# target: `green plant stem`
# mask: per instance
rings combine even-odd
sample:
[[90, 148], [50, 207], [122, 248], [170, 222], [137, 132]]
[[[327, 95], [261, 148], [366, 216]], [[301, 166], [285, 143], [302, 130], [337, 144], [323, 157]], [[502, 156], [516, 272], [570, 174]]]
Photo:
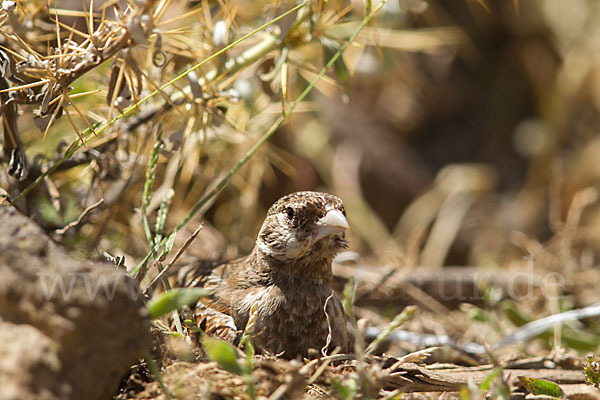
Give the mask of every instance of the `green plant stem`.
[[[152, 197], [152, 190], [155, 179], [157, 165], [159, 157], [159, 153], [162, 146], [161, 136], [163, 132], [159, 131], [155, 142], [152, 148], [148, 163], [146, 170], [144, 186], [142, 197], [141, 212], [142, 223], [146, 237], [150, 247], [152, 247], [155, 242], [150, 229], [147, 214], [147, 208], [151, 201]], [[156, 254], [154, 254], [154, 258], [157, 259]]]
[[402, 312], [396, 316], [376, 338], [369, 345], [365, 351], [364, 355], [368, 355], [376, 349], [378, 345], [386, 339], [393, 331], [401, 326], [401, 325], [412, 317], [416, 311], [416, 307], [411, 305], [404, 308]]
[[[237, 57], [226, 61], [224, 67], [212, 69], [203, 76], [198, 79], [198, 84], [201, 86], [213, 81], [218, 77], [222, 75], [233, 75], [245, 67], [258, 61], [274, 50], [282, 46], [282, 42], [280, 41], [278, 36], [272, 33], [268, 33], [261, 41]], [[188, 84], [180, 91], [171, 96], [170, 100], [175, 103], [186, 95], [191, 94], [191, 88]], [[186, 74], [201, 66], [200, 63], [185, 72]], [[173, 79], [174, 81], [180, 77]]]
[[172, 398], [165, 385], [159, 370], [157, 366], [149, 353], [144, 358], [148, 367], [148, 368], [158, 383], [162, 390], [165, 395], [166, 399], [169, 400]]

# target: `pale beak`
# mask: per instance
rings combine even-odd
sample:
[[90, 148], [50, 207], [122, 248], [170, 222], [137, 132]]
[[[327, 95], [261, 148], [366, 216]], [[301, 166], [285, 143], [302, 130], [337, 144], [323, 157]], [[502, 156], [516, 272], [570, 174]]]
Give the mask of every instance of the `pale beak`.
[[317, 227], [314, 241], [317, 241], [327, 236], [335, 235], [340, 234], [346, 231], [349, 227], [346, 217], [344, 216], [342, 212], [336, 209], [333, 209], [329, 211], [320, 219], [316, 222]]

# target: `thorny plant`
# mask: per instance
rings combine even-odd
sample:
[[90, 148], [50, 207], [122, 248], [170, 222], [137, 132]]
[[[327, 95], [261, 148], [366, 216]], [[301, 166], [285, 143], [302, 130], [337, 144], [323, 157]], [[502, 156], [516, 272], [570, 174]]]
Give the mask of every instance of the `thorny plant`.
[[[156, 36], [152, 62], [157, 66], [165, 61], [166, 55], [161, 49], [161, 32], [154, 27], [154, 16], [151, 11], [156, 2], [150, 1], [141, 1], [121, 12], [118, 3], [113, 4], [114, 20], [106, 18], [107, 5], [103, 7], [98, 27], [94, 12], [84, 13], [87, 25], [87, 34], [60, 22], [60, 10], [47, 9], [48, 16], [56, 25], [55, 45], [49, 46], [45, 54], [36, 51], [35, 44], [31, 44], [19, 36], [18, 29], [13, 28], [20, 22], [29, 21], [32, 3], [11, 19], [6, 13], [0, 21], [0, 27], [9, 22], [14, 32], [1, 31], [5, 45], [2, 53], [3, 93], [9, 92], [10, 96], [4, 96], [2, 106], [34, 105], [39, 107], [33, 111], [35, 124], [46, 136], [53, 123], [64, 113], [82, 142], [83, 138], [69, 113], [75, 112], [90, 130], [94, 132], [92, 124], [70, 95], [72, 83], [107, 60], [113, 58], [113, 74], [118, 77], [111, 80], [107, 98], [111, 104], [107, 119], [110, 119], [113, 104], [119, 106], [126, 102], [125, 97], [131, 97], [128, 86], [135, 89], [130, 92], [140, 94], [143, 87], [143, 73], [131, 56], [130, 50], [137, 45], [147, 45], [150, 34]], [[5, 136], [10, 137], [4, 146], [5, 155], [10, 149], [11, 162], [20, 164], [11, 168], [12, 175], [19, 179], [26, 178], [25, 159], [19, 137], [18, 128], [14, 120], [9, 122], [5, 120]], [[127, 70], [127, 86], [123, 79]], [[36, 10], [41, 11], [42, 7], [37, 3]], [[12, 81], [15, 85], [9, 85], [5, 79]], [[93, 0], [90, 5], [93, 10]], [[78, 42], [73, 39], [83, 39]]]
[[[167, 173], [155, 199], [160, 202], [168, 189], [175, 187], [179, 178], [186, 184], [196, 173], [197, 162], [215, 146], [227, 151], [228, 142], [240, 142], [234, 136], [268, 125], [277, 114], [261, 115], [271, 104], [266, 96], [282, 96], [280, 103], [286, 109], [290, 70], [315, 70], [309, 66], [301, 66], [302, 60], [289, 52], [302, 46], [326, 43], [329, 48], [338, 46], [339, 39], [326, 39], [326, 31], [337, 23], [353, 20], [350, 6], [329, 7], [321, 2], [287, 3], [273, 8], [263, 25], [249, 33], [238, 25], [258, 15], [238, 17], [240, 4], [190, 4], [187, 11], [170, 0], [148, 1], [89, 3], [89, 9], [71, 10], [39, 1], [17, 3], [0, 11], [0, 94], [4, 136], [2, 160], [8, 163], [8, 173], [15, 179], [7, 180], [13, 203], [29, 208], [41, 198], [28, 195], [43, 181], [42, 189], [58, 213], [68, 197], [53, 181], [57, 172], [84, 165], [85, 171], [76, 170], [75, 179], [90, 182], [82, 203], [88, 202], [106, 192], [107, 177], [119, 179], [114, 198], [107, 200], [107, 209], [129, 197], [125, 188], [140, 181], [135, 172], [143, 163], [143, 155], [155, 140], [150, 133], [169, 129], [168, 145], [160, 154], [168, 154]], [[18, 115], [34, 115], [33, 120], [44, 138], [54, 134], [67, 139], [70, 131], [77, 137], [70, 146], [56, 148], [57, 156], [35, 156], [33, 162], [27, 162], [22, 137], [34, 142], [30, 122]], [[216, 163], [206, 162], [206, 172], [179, 199], [198, 197], [219, 176], [221, 158]], [[255, 71], [270, 88], [265, 94], [256, 93], [257, 80], [243, 70], [261, 61], [260, 70]], [[253, 44], [241, 53], [234, 47], [244, 40]], [[287, 119], [295, 105], [291, 105], [272, 132]], [[158, 205], [144, 203], [143, 213], [152, 212]], [[98, 104], [97, 93], [104, 93], [106, 105]], [[180, 69], [200, 60], [204, 60], [179, 74]], [[97, 231], [91, 244], [97, 244], [102, 235]], [[234, 29], [240, 32], [239, 39], [231, 41]], [[59, 123], [64, 115], [71, 129]], [[145, 235], [149, 238], [148, 223], [144, 219]], [[187, 86], [177, 83], [187, 75]], [[214, 138], [224, 140], [224, 146]]]

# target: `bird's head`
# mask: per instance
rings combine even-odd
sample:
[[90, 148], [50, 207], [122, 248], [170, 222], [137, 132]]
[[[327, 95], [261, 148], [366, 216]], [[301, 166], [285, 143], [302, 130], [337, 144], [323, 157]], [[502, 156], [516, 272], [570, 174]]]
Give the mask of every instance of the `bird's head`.
[[342, 249], [346, 247], [345, 232], [349, 226], [345, 214], [343, 203], [341, 199], [333, 195], [325, 193], [305, 191], [293, 193], [285, 196], [275, 202], [268, 212], [257, 239], [256, 248], [262, 255], [284, 263], [309, 258], [316, 258], [330, 261]]

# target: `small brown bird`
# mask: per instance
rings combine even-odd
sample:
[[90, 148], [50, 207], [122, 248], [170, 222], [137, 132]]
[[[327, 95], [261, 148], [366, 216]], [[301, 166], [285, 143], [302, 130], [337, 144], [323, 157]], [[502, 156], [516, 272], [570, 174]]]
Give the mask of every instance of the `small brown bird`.
[[247, 256], [216, 267], [209, 273], [201, 271], [183, 271], [179, 278], [181, 286], [199, 286], [213, 289], [213, 294], [199, 302], [194, 311], [197, 324], [208, 334], [220, 337], [235, 343], [247, 325], [251, 308], [256, 307], [257, 318], [253, 336], [254, 344], [259, 351], [289, 358], [308, 355], [310, 348], [323, 353], [339, 346], [342, 352], [352, 351], [354, 340], [353, 331], [342, 304], [329, 285], [332, 279], [332, 260], [339, 251], [347, 247], [345, 232], [348, 226], [342, 201], [334, 195], [315, 192], [298, 192], [280, 198], [269, 210], [258, 236], [253, 251]]

